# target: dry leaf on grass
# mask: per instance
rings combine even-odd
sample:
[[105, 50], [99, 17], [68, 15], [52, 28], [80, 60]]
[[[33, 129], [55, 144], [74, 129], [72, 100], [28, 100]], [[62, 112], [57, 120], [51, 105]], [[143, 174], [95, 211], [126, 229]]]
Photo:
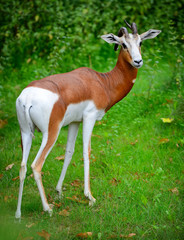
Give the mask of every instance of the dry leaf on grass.
[[134, 146], [138, 141], [137, 138], [135, 141], [130, 143], [130, 144]]
[[10, 164], [4, 169], [7, 171], [11, 169], [12, 169], [12, 168], [14, 165], [14, 163]]
[[4, 202], [8, 202], [7, 201], [9, 197], [8, 196], [4, 196]]
[[80, 185], [80, 180], [77, 179], [75, 180], [72, 182], [71, 181], [71, 185], [75, 187], [79, 187]]
[[8, 122], [9, 121], [0, 119], [0, 128], [3, 128]]
[[77, 197], [77, 196], [74, 196], [70, 197], [66, 197], [66, 198], [75, 202], [84, 204], [88, 203], [88, 200], [82, 200]]
[[0, 174], [0, 179], [4, 178], [3, 177], [3, 174]]
[[76, 235], [76, 237], [81, 238], [85, 238], [92, 237], [92, 232], [88, 232], [84, 233], [80, 233]]
[[25, 238], [21, 236], [23, 235], [20, 234], [17, 239], [18, 240], [33, 240], [35, 238], [31, 237], [25, 237]]
[[51, 235], [52, 234], [50, 234], [44, 230], [41, 231], [43, 232], [37, 232], [38, 235], [42, 237], [46, 240], [49, 240]]
[[27, 224], [26, 227], [29, 228], [30, 228], [36, 224], [34, 223], [30, 223], [32, 224]]
[[62, 155], [55, 158], [57, 160], [64, 160], [65, 159], [65, 155]]
[[133, 233], [131, 233], [126, 236], [123, 237], [127, 238], [131, 238], [135, 236], [137, 234]]
[[179, 194], [179, 190], [175, 187], [176, 188], [170, 189], [168, 190], [170, 191], [174, 194], [178, 195]]
[[55, 207], [60, 208], [62, 205], [62, 203], [59, 203], [59, 204], [55, 202], [52, 202], [54, 206], [57, 206]]
[[19, 179], [19, 176], [18, 176], [14, 178], [13, 177], [12, 181], [15, 181]]
[[70, 215], [69, 211], [66, 209], [63, 210], [59, 212], [59, 215], [62, 216], [66, 217]]
[[160, 144], [167, 143], [170, 141], [168, 138], [163, 138], [159, 140], [159, 142]]
[[119, 182], [120, 184], [121, 182], [121, 180], [116, 180], [118, 179], [114, 178], [110, 181], [110, 184], [114, 185], [112, 186], [117, 186]]

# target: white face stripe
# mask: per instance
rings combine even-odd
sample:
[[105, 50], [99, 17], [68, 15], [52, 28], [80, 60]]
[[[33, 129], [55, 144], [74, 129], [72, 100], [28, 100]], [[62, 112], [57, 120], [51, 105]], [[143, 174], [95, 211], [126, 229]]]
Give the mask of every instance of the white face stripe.
[[136, 37], [132, 34], [130, 32], [129, 37], [126, 38], [124, 34], [121, 38], [120, 38], [123, 45], [123, 42], [126, 46], [132, 59], [132, 60], [131, 64], [135, 67], [137, 67], [135, 62], [134, 61], [138, 62], [139, 63], [140, 61], [140, 66], [138, 67], [141, 67], [143, 62], [142, 63], [142, 58], [139, 47], [140, 47], [140, 45], [141, 39], [139, 35], [136, 36]]

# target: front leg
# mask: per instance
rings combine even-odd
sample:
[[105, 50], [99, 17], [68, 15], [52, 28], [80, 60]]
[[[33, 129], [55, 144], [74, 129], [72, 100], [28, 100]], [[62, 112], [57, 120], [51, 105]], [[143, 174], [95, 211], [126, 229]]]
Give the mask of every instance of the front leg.
[[83, 119], [83, 149], [84, 167], [84, 195], [90, 200], [89, 203], [90, 206], [94, 204], [96, 200], [92, 195], [91, 193], [90, 186], [90, 173], [89, 175], [90, 166], [89, 151], [91, 147], [91, 136], [93, 128], [95, 124], [96, 118], [96, 114], [94, 113], [88, 113]]
[[79, 127], [80, 123], [72, 123], [69, 125], [68, 134], [67, 145], [66, 150], [64, 163], [60, 177], [58, 183], [56, 187], [56, 189], [59, 194], [59, 198], [61, 198], [62, 192], [62, 187], [66, 172], [72, 158], [73, 152], [74, 154], [75, 143]]

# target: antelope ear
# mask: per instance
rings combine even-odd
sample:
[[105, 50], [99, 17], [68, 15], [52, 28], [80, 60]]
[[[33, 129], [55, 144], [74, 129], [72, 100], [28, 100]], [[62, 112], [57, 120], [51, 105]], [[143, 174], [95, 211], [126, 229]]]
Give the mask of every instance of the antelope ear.
[[117, 36], [111, 33], [110, 34], [102, 35], [101, 38], [107, 42], [109, 43], [113, 43], [121, 45], [120, 38]]
[[142, 41], [143, 40], [155, 38], [159, 33], [160, 35], [161, 31], [162, 30], [157, 30], [151, 29], [147, 31], [148, 32], [142, 33], [140, 36]]

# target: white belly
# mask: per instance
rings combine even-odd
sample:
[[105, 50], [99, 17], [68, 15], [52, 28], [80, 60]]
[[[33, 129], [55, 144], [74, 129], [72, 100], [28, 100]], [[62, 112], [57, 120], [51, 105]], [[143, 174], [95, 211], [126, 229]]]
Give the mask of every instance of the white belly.
[[92, 113], [96, 114], [96, 120], [101, 120], [105, 113], [105, 111], [103, 110], [98, 110], [95, 105], [93, 101], [92, 100], [88, 100], [78, 103], [74, 104], [70, 104], [67, 108], [63, 121], [62, 125], [65, 126], [71, 123], [72, 122], [81, 122], [83, 119], [84, 114]]

